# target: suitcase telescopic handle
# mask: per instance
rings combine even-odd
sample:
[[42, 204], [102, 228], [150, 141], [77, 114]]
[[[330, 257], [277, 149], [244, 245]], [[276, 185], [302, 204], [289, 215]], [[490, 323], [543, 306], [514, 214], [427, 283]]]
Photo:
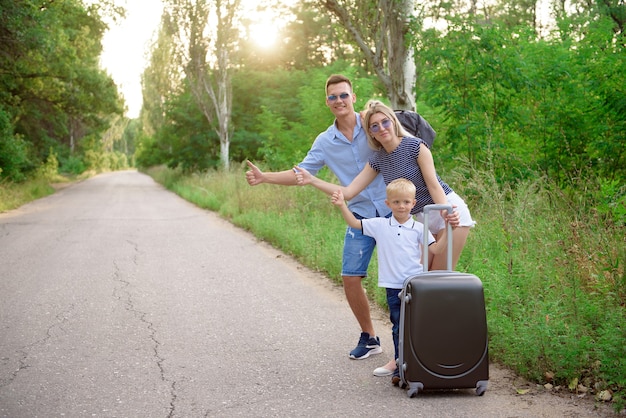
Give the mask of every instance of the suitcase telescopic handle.
[[[428, 213], [432, 210], [447, 210], [449, 214], [453, 212], [453, 207], [449, 204], [431, 204], [426, 206], [423, 208], [424, 218], [423, 249], [424, 255], [424, 262], [423, 271], [428, 272], [428, 239], [429, 235], [428, 220]], [[452, 250], [453, 246], [452, 239], [452, 226], [447, 222], [447, 268], [450, 272], [452, 269]]]

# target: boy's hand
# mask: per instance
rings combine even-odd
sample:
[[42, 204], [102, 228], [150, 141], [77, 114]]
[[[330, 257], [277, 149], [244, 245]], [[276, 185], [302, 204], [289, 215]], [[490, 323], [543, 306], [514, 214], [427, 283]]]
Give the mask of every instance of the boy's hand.
[[249, 185], [254, 186], [263, 183], [263, 174], [258, 167], [256, 167], [253, 163], [248, 160], [247, 159], [247, 164], [250, 169], [246, 173], [246, 179]]
[[343, 194], [341, 190], [338, 190], [334, 192], [331, 197], [331, 201], [334, 205], [339, 206], [343, 205], [345, 200]]
[[304, 185], [311, 184], [312, 180], [313, 180], [314, 176], [310, 174], [307, 170], [302, 168], [298, 166], [294, 166], [294, 168], [293, 169], [296, 175], [296, 181], [298, 185]]

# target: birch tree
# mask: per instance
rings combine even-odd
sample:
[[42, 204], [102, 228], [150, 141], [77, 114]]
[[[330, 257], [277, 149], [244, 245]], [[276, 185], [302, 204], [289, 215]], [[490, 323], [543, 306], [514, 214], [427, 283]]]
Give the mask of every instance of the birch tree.
[[173, 31], [172, 16], [167, 12], [162, 14], [157, 36], [151, 45], [149, 64], [141, 75], [143, 104], [140, 116], [143, 130], [147, 135], [152, 136], [166, 124], [165, 115], [165, 104], [172, 95], [180, 93], [183, 88], [182, 84], [183, 74], [175, 59], [176, 51], [176, 45], [173, 39]]
[[340, 23], [350, 35], [355, 43], [362, 52], [386, 90], [390, 101], [393, 108], [415, 110], [415, 85], [416, 69], [412, 49], [408, 47], [409, 24], [415, 10], [413, 0], [378, 0], [374, 1], [336, 0], [320, 0], [321, 5], [336, 16]]
[[232, 71], [231, 54], [238, 38], [236, 23], [240, 9], [241, 0], [169, 0], [172, 15], [178, 27], [179, 59], [194, 97], [199, 108], [220, 139], [220, 160], [225, 169], [229, 168], [230, 126], [232, 103], [232, 94], [231, 83]]

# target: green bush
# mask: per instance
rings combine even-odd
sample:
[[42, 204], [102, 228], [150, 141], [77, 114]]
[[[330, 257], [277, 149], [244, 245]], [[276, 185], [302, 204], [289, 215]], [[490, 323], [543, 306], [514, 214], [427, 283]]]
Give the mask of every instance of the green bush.
[[9, 121], [9, 115], [0, 108], [0, 176], [7, 178], [13, 181], [22, 181], [26, 179], [26, 172], [32, 167], [32, 163], [29, 158], [29, 143], [20, 136], [14, 134], [12, 126]]
[[70, 156], [70, 157], [61, 162], [61, 166], [60, 170], [65, 173], [76, 175], [82, 174], [86, 170], [86, 166], [84, 162], [81, 157], [75, 156]]

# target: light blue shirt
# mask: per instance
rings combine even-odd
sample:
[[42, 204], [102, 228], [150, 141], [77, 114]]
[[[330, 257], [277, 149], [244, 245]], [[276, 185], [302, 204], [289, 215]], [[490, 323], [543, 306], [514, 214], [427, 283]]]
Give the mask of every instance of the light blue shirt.
[[[318, 135], [306, 156], [299, 166], [309, 171], [313, 176], [326, 165], [334, 173], [341, 185], [346, 186], [362, 171], [374, 151], [368, 145], [366, 135], [362, 127], [360, 115], [356, 112], [357, 122], [353, 134], [353, 141], [351, 142], [340, 132], [336, 125], [336, 121], [325, 131]], [[386, 193], [383, 177], [379, 174], [364, 190], [348, 202], [350, 210], [366, 218], [372, 218], [378, 216], [385, 216], [391, 211], [385, 203]]]

